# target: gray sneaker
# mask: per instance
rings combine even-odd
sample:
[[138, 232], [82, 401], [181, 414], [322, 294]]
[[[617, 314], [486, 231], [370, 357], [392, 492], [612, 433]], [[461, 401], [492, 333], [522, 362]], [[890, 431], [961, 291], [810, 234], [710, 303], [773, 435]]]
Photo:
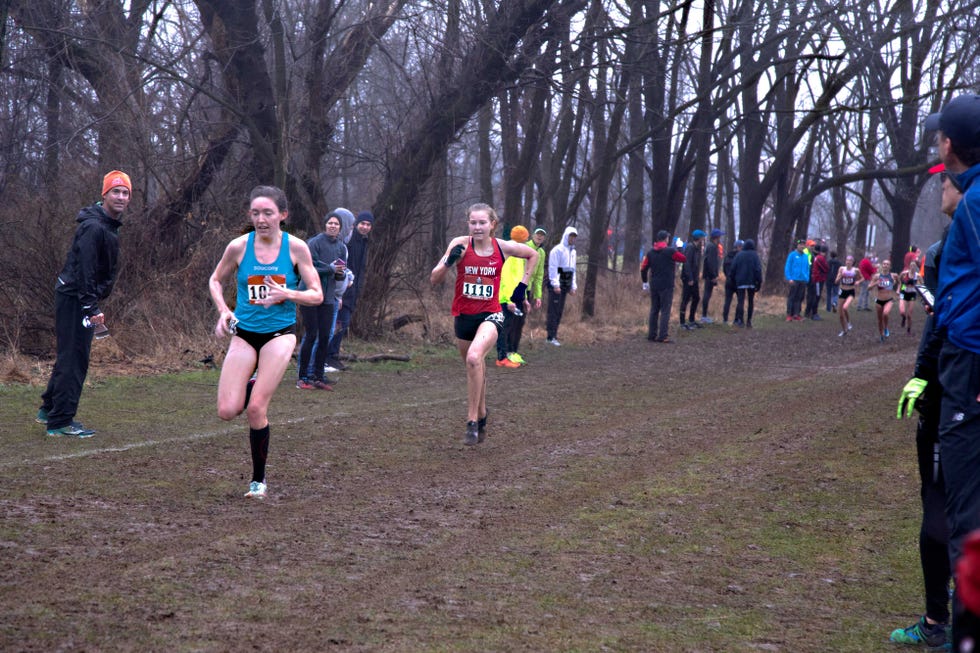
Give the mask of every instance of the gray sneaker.
[[477, 421], [468, 421], [466, 427], [466, 431], [464, 435], [464, 444], [471, 446], [476, 444], [480, 441], [479, 434], [479, 429]]
[[48, 420], [48, 412], [44, 408], [40, 408], [35, 418], [35, 422], [42, 424], [46, 424]]
[[71, 424], [57, 429], [47, 429], [47, 435], [53, 437], [65, 437], [81, 439], [93, 437], [96, 431], [85, 428], [80, 422], [72, 422]]

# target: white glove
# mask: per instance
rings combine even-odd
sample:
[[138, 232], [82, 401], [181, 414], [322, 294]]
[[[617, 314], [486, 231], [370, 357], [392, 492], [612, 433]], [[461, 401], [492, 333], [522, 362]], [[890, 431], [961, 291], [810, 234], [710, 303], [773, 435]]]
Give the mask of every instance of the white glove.
[[645, 291], [649, 291], [650, 289], [649, 283], [645, 282], [642, 285], [642, 289]]

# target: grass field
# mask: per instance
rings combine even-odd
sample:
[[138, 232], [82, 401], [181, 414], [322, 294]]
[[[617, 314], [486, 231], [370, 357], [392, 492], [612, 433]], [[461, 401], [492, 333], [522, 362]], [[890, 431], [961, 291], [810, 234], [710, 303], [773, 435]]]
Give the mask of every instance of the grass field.
[[466, 380], [451, 345], [417, 347], [410, 363], [357, 364], [330, 393], [294, 390], [291, 369], [272, 405], [268, 500], [244, 500], [250, 466], [245, 421], [221, 422], [214, 413], [217, 370], [102, 378], [85, 388], [79, 418], [100, 432], [85, 442], [48, 438], [33, 420], [41, 387], [25, 385], [0, 386], [3, 495], [0, 499], [0, 651], [795, 651], [890, 651], [888, 632], [912, 623], [923, 609], [917, 542], [919, 510], [913, 420], [895, 420], [895, 401], [910, 372], [918, 338], [897, 335], [879, 345], [868, 313], [861, 313], [853, 336], [837, 339], [835, 322], [786, 324], [777, 317], [762, 317], [751, 332], [716, 325], [678, 336], [676, 345], [649, 344], [641, 327], [617, 340], [546, 346], [538, 335], [526, 343], [527, 367], [516, 370], [489, 368], [489, 438], [476, 448], [462, 446]]

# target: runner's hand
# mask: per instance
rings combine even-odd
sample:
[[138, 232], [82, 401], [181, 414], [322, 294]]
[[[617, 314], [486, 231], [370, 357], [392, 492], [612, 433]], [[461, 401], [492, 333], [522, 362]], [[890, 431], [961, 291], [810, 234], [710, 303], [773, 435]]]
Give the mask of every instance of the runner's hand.
[[450, 267], [456, 263], [460, 259], [463, 254], [465, 250], [465, 245], [459, 244], [452, 248], [444, 263], [446, 267]]
[[912, 378], [903, 389], [899, 400], [896, 418], [901, 420], [905, 412], [904, 417], [911, 417], [913, 413], [916, 401], [921, 395], [927, 385], [927, 381], [919, 378]]
[[645, 291], [649, 291], [650, 289], [649, 283], [645, 282], [642, 285], [642, 290]]
[[520, 282], [517, 285], [511, 295], [511, 301], [518, 306], [523, 306], [526, 298], [527, 284]]

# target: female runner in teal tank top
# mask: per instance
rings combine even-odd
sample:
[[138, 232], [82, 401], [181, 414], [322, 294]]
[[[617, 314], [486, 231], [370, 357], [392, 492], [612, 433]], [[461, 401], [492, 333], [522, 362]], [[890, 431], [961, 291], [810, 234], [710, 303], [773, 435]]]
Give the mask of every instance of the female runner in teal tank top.
[[[265, 469], [269, 443], [268, 407], [272, 396], [280, 383], [295, 348], [296, 305], [318, 305], [323, 301], [320, 281], [305, 241], [282, 232], [282, 224], [288, 215], [286, 197], [282, 190], [272, 186], [259, 186], [252, 190], [248, 215], [255, 231], [234, 239], [227, 246], [209, 281], [210, 294], [220, 314], [215, 329], [217, 337], [232, 336], [219, 379], [217, 402], [218, 416], [231, 421], [245, 410], [248, 418], [253, 469], [252, 479], [246, 497], [263, 499], [266, 494]], [[237, 281], [236, 311], [230, 309], [224, 298], [224, 283], [234, 277]], [[250, 379], [254, 371], [257, 377], [249, 393]], [[306, 290], [297, 290], [300, 277], [305, 284]]]

